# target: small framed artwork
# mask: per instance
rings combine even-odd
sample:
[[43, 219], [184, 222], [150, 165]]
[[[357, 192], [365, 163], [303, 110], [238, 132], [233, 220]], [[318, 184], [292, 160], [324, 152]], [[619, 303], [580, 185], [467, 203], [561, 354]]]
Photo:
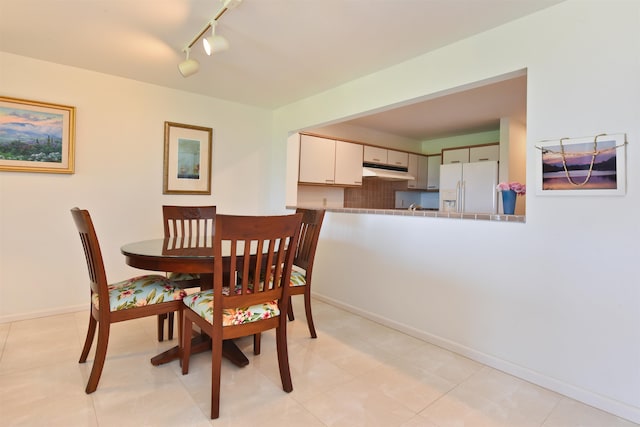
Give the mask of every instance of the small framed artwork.
[[626, 142], [626, 135], [622, 134], [609, 135], [603, 134], [592, 137], [578, 138], [565, 138], [553, 141], [546, 141], [539, 146], [536, 160], [537, 176], [537, 194], [544, 195], [624, 195], [626, 190], [626, 160], [625, 156]]
[[70, 174], [74, 173], [75, 113], [75, 107], [6, 97], [0, 97], [0, 171], [35, 172]]
[[169, 122], [165, 122], [164, 137], [164, 163], [163, 194], [198, 194], [211, 195], [212, 137], [213, 132], [211, 128]]

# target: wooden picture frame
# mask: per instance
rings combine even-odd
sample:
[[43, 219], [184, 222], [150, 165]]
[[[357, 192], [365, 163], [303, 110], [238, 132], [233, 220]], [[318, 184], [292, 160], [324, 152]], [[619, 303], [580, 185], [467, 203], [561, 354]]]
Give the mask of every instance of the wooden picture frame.
[[212, 128], [203, 127], [171, 122], [164, 122], [164, 159], [163, 194], [196, 194], [211, 195], [211, 190], [212, 138], [213, 132]]
[[75, 107], [49, 103], [6, 97], [0, 97], [0, 171], [57, 173], [62, 174], [74, 174], [75, 123]]
[[624, 195], [626, 190], [626, 135], [622, 134], [607, 135], [602, 134], [593, 137], [573, 138], [565, 138], [557, 140], [545, 141], [537, 147], [536, 160], [537, 177], [536, 182], [536, 194], [541, 195], [564, 196], [596, 196]]

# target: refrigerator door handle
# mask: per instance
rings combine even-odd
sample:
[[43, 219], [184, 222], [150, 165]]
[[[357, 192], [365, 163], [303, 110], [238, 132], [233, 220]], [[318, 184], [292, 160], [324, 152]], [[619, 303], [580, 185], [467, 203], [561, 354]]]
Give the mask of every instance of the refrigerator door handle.
[[459, 212], [462, 213], [466, 212], [465, 211], [465, 191], [466, 181], [463, 180], [462, 183], [460, 193], [461, 203]]
[[458, 180], [456, 184], [456, 212], [460, 212], [461, 196], [461, 181]]

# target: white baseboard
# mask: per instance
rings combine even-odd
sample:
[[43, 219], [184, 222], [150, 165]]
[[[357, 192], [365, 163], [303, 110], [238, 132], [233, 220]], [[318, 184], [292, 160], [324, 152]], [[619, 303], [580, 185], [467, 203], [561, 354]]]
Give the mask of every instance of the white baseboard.
[[72, 306], [60, 307], [48, 310], [36, 311], [31, 312], [0, 316], [0, 324], [43, 317], [58, 315], [81, 311], [87, 311], [87, 315], [89, 308], [88, 304], [84, 304]]
[[583, 403], [636, 423], [640, 423], [640, 408], [623, 403], [575, 386], [496, 357], [478, 351], [460, 344], [397, 322], [374, 313], [369, 312], [322, 295], [311, 292], [314, 298], [358, 315], [404, 333], [408, 335], [451, 351], [488, 366], [563, 395]]

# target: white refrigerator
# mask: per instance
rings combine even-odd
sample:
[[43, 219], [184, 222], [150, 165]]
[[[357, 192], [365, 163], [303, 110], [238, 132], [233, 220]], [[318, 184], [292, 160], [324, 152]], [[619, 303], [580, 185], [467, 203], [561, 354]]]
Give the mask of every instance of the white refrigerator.
[[440, 197], [439, 210], [445, 212], [476, 213], [497, 214], [498, 200], [497, 196], [498, 172], [498, 161], [482, 161], [481, 162], [445, 164], [440, 166]]

